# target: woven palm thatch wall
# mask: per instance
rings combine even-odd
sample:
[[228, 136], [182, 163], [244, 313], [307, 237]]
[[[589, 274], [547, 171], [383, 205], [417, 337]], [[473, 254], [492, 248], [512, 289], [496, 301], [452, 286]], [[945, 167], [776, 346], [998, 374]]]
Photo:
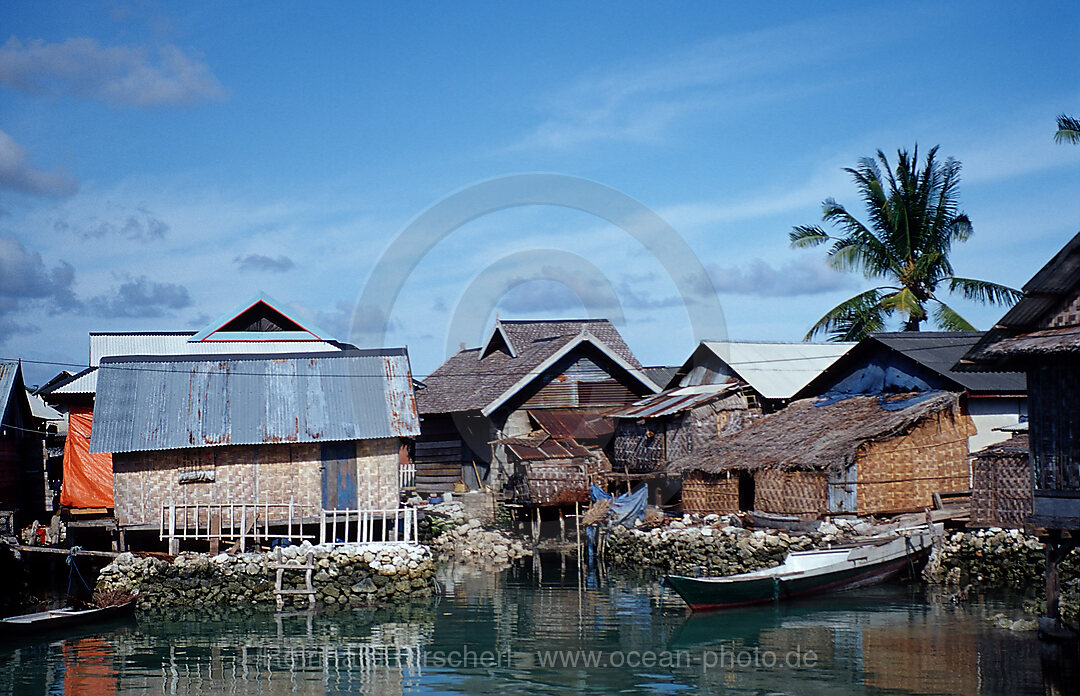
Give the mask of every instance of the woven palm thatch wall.
[[727, 514], [739, 512], [739, 480], [737, 475], [712, 474], [696, 471], [685, 476], [682, 485], [682, 504], [684, 512], [702, 514]]
[[973, 481], [969, 527], [988, 527], [1025, 528], [1027, 518], [1033, 513], [1033, 476], [1029, 456], [1027, 435], [1019, 435], [1004, 443], [987, 448], [972, 458]]
[[784, 471], [776, 469], [762, 469], [754, 473], [755, 491], [755, 509], [765, 512], [781, 514], [817, 515], [828, 511], [827, 475], [821, 472], [811, 471]]
[[[736, 433], [720, 437], [706, 449], [672, 463], [668, 471], [684, 479], [684, 508], [687, 500], [687, 481], [691, 505], [722, 504], [738, 508], [737, 489], [733, 505], [731, 491], [709, 498], [707, 493], [695, 489], [708, 481], [728, 481], [727, 475], [742, 470], [755, 472], [755, 509], [786, 514], [825, 514], [830, 513], [829, 474], [855, 485], [854, 507], [836, 509], [865, 514], [919, 510], [932, 504], [932, 492], [969, 488], [967, 437], [975, 432], [970, 418], [961, 411], [958, 394], [940, 392], [916, 395], [856, 396], [825, 405], [812, 399], [798, 401]], [[854, 471], [853, 478], [843, 473]]]

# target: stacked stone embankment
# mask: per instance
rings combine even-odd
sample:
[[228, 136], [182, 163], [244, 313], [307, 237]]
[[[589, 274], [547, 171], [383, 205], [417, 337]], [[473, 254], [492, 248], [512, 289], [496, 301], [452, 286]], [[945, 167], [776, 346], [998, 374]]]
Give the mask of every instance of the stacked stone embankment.
[[[183, 553], [170, 560], [154, 557], [137, 557], [129, 553], [122, 554], [100, 572], [96, 590], [102, 592], [138, 593], [138, 604], [142, 609], [178, 606], [232, 606], [274, 604], [277, 554], [272, 552], [210, 555], [195, 553]], [[421, 545], [397, 543], [325, 546], [305, 544], [282, 549], [283, 561], [291, 567], [283, 575], [282, 589], [301, 589], [305, 584], [304, 564], [309, 550], [313, 556], [312, 583], [318, 605], [353, 607], [399, 600], [405, 598], [430, 596], [436, 592], [435, 563], [429, 548]], [[307, 596], [291, 595], [286, 603], [307, 606]]]
[[705, 575], [728, 575], [776, 566], [781, 563], [790, 551], [799, 551], [843, 540], [844, 533], [830, 524], [828, 533], [797, 534], [774, 530], [749, 530], [733, 524], [738, 519], [731, 516], [709, 515], [703, 518], [689, 516], [650, 528], [612, 528], [605, 541], [604, 556], [609, 563], [619, 566], [655, 568], [662, 571]]
[[516, 538], [503, 531], [485, 526], [475, 519], [467, 519], [464, 507], [458, 503], [443, 503], [429, 508], [425, 517], [419, 522], [421, 538], [427, 542], [441, 561], [460, 561], [494, 567], [505, 566], [515, 560], [532, 555], [532, 551], [520, 538]]
[[[924, 572], [924, 577], [928, 582], [964, 587], [968, 585], [981, 588], [1006, 590], [1039, 597], [1043, 597], [1045, 585], [1045, 548], [1037, 537], [1025, 534], [1022, 530], [993, 528], [989, 529], [946, 534], [933, 553]], [[1080, 626], [1080, 551], [1074, 550], [1060, 566], [1060, 609], [1063, 621], [1074, 627]], [[1041, 599], [1030, 607], [1032, 612], [1040, 614], [1045, 612], [1045, 601]]]

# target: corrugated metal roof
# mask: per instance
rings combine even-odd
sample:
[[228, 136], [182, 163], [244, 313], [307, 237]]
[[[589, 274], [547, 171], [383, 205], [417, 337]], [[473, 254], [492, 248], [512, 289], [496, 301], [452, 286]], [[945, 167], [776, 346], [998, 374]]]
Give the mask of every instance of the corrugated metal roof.
[[[340, 350], [342, 345], [335, 342], [314, 340], [258, 340], [197, 342], [190, 340], [196, 332], [99, 333], [90, 333], [90, 366], [97, 366], [104, 357], [117, 356], [158, 355], [251, 354], [326, 352]], [[267, 336], [274, 336], [269, 331]]]
[[403, 348], [314, 354], [197, 356], [105, 358], [100, 366], [91, 445], [91, 452], [127, 452], [227, 445], [354, 440], [418, 436], [420, 431], [407, 352]]
[[65, 381], [62, 381], [49, 388], [42, 390], [42, 394], [48, 396], [56, 394], [95, 394], [97, 383], [97, 367], [90, 367], [72, 376]]
[[723, 361], [742, 379], [765, 398], [774, 399], [790, 399], [803, 387], [853, 347], [855, 343], [784, 343], [703, 341], [704, 345]]
[[0, 363], [0, 417], [2, 417], [11, 394], [16, 382], [19, 365], [18, 361], [4, 361]]
[[545, 431], [555, 438], [577, 438], [587, 440], [597, 440], [613, 435], [613, 423], [599, 411], [556, 409], [533, 409], [528, 411], [529, 416]]
[[725, 394], [736, 392], [741, 386], [735, 383], [716, 385], [703, 385], [691, 387], [683, 387], [645, 398], [631, 405], [608, 414], [610, 418], [619, 418], [628, 419], [664, 417], [697, 407]]

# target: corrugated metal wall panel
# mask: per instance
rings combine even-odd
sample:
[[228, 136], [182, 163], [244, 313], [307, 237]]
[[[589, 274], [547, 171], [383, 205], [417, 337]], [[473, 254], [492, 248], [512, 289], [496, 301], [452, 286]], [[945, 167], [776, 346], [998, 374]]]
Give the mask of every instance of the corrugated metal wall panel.
[[226, 356], [213, 360], [156, 358], [147, 360], [107, 359], [101, 367], [95, 412], [94, 451], [125, 452], [219, 445], [415, 437], [420, 431], [407, 355], [402, 351], [347, 351], [315, 356]]

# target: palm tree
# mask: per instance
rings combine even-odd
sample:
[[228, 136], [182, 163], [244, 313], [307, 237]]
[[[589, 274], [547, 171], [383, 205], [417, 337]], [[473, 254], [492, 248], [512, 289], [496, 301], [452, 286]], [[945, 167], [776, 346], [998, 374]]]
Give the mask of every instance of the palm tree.
[[861, 293], [833, 308], [808, 331], [805, 341], [824, 331], [834, 341], [859, 340], [871, 332], [885, 330], [886, 320], [896, 313], [903, 317], [905, 331], [917, 331], [930, 315], [935, 325], [949, 331], [974, 330], [973, 326], [939, 298], [939, 287], [946, 283], [948, 291], [984, 303], [1010, 305], [1021, 297], [1021, 291], [989, 282], [954, 276], [949, 256], [953, 243], [966, 241], [972, 234], [972, 225], [967, 215], [958, 210], [957, 189], [961, 165], [951, 158], [943, 163], [935, 159], [939, 147], [929, 150], [922, 168], [918, 169], [918, 147], [911, 156], [901, 149], [894, 175], [884, 154], [879, 150], [876, 158], [862, 158], [856, 168], [844, 168], [853, 178], [864, 202], [869, 225], [862, 223], [831, 197], [823, 203], [823, 220], [839, 230], [839, 236], [832, 236], [816, 225], [794, 227], [790, 235], [791, 246], [800, 248], [832, 243], [828, 253], [829, 264], [838, 271], [861, 271], [866, 278], [892, 281]]
[[1055, 135], [1055, 142], [1062, 143], [1080, 144], [1080, 120], [1069, 116], [1065, 114], [1060, 114], [1057, 119], [1058, 130]]

